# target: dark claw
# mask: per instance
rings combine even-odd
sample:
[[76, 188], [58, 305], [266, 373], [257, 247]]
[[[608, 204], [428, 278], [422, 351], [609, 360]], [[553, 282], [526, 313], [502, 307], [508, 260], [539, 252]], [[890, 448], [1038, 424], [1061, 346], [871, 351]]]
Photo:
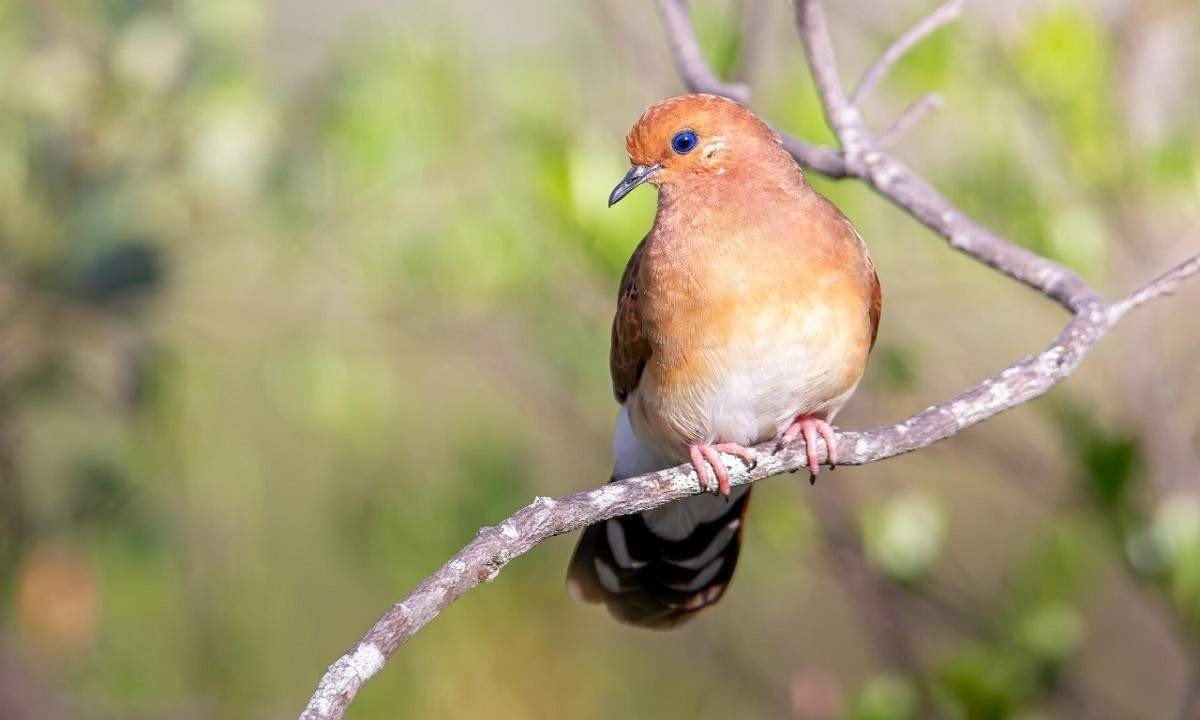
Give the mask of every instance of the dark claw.
[[810, 471], [810, 486], [815, 486], [815, 484], [817, 480], [817, 473], [811, 473]]

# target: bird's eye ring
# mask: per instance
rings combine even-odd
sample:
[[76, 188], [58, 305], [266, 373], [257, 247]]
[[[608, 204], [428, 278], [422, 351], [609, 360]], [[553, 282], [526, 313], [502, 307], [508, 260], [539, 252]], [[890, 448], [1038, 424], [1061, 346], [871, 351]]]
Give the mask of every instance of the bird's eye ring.
[[686, 154], [695, 148], [698, 142], [696, 134], [691, 130], [684, 130], [675, 134], [671, 142], [672, 149], [678, 154]]

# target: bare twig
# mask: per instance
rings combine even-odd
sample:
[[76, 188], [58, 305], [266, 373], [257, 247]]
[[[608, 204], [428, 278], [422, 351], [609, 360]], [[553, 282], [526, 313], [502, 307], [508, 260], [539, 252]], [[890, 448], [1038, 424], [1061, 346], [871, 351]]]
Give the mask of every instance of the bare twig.
[[739, 83], [726, 83], [719, 79], [704, 60], [692, 26], [686, 3], [682, 0], [658, 0], [658, 6], [679, 74], [684, 77], [691, 91], [720, 95], [744, 103], [749, 100], [749, 87]]
[[[846, 97], [838, 76], [823, 13], [815, 0], [796, 0], [796, 16], [825, 113], [841, 144], [841, 152], [784, 136], [784, 143], [801, 164], [832, 177], [857, 177], [967, 254], [1045, 294], [1073, 313], [1069, 323], [1041, 353], [1025, 358], [944, 403], [930, 407], [897, 424], [864, 431], [836, 433], [841, 465], [865, 464], [920, 449], [1039, 396], [1072, 373], [1089, 351], [1129, 310], [1176, 289], [1185, 279], [1200, 273], [1200, 255], [1196, 255], [1121, 301], [1109, 304], [1072, 271], [1001, 238], [973, 222], [912, 171], [878, 149], [856, 106]], [[306, 720], [339, 719], [358, 691], [405, 642], [466, 591], [495, 577], [503, 566], [541, 541], [612, 517], [645, 511], [702, 491], [690, 466], [682, 465], [557, 499], [539, 498], [496, 526], [482, 529], [474, 540], [381, 617], [362, 639], [328, 669], [302, 716]], [[659, 5], [680, 73], [690, 87], [739, 99], [740, 89], [720, 82], [702, 61], [683, 0], [660, 0]], [[773, 443], [756, 447], [760, 460], [752, 470], [734, 460], [729, 470], [732, 485], [740, 485], [804, 467], [806, 449], [799, 442], [773, 455]], [[914, 32], [912, 41], [898, 41], [897, 46], [910, 46], [930, 31]], [[824, 461], [824, 446], [817, 454]]]
[[879, 135], [877, 143], [880, 148], [892, 147], [910, 129], [931, 112], [940, 109], [944, 103], [939, 93], [927, 93], [916, 100], [887, 128]]
[[864, 73], [857, 86], [850, 96], [850, 102], [859, 106], [877, 85], [904, 56], [922, 41], [938, 29], [959, 17], [966, 0], [948, 0], [894, 41]]
[[870, 147], [871, 140], [860, 111], [846, 96], [838, 71], [835, 57], [822, 6], [818, 3], [799, 0], [794, 3], [796, 20], [800, 30], [811, 74], [819, 96], [827, 123], [837, 137], [848, 165], [857, 165], [857, 158]]
[[1118, 317], [1132, 309], [1160, 296], [1174, 293], [1186, 279], [1200, 270], [1200, 256], [1195, 256], [1163, 274], [1124, 300], [1114, 305], [1112, 311]]

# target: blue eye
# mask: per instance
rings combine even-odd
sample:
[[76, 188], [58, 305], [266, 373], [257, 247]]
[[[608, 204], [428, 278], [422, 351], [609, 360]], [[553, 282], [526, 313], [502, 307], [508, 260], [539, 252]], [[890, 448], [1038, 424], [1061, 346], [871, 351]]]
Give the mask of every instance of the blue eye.
[[686, 154], [696, 147], [698, 141], [696, 134], [690, 130], [683, 130], [674, 135], [671, 142], [672, 148], [677, 154]]

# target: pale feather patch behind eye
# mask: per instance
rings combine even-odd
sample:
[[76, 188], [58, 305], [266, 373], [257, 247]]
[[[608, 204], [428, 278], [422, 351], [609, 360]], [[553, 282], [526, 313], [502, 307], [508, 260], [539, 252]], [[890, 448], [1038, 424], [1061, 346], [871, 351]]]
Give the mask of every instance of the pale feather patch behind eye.
[[712, 163], [715, 157], [723, 150], [728, 147], [723, 136], [716, 136], [711, 139], [711, 141], [704, 145], [701, 151], [701, 156], [702, 160], [708, 163]]

